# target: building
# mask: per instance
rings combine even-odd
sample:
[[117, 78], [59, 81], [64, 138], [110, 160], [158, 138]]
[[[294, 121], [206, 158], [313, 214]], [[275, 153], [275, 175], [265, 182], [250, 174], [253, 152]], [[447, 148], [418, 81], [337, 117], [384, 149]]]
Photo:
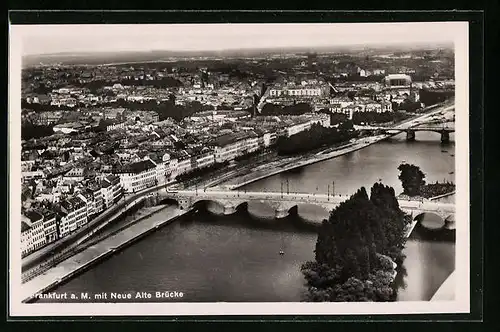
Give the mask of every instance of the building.
[[152, 161], [148, 159], [127, 165], [116, 170], [116, 172], [120, 178], [120, 182], [126, 192], [130, 193], [134, 193], [147, 188], [155, 186], [157, 182], [157, 178], [156, 165]]
[[104, 209], [104, 200], [103, 191], [102, 187], [95, 185], [93, 186], [89, 186], [89, 190], [92, 192], [93, 196], [93, 201], [94, 205], [93, 210], [94, 210], [96, 214], [100, 214]]
[[180, 175], [189, 172], [191, 169], [192, 171], [192, 165], [191, 158], [188, 156], [182, 156], [184, 157], [179, 158], [177, 164], [176, 175]]
[[194, 156], [191, 157], [191, 167], [192, 169], [209, 167], [210, 166], [214, 164], [215, 164], [215, 157], [213, 153], [211, 152], [207, 152]]
[[232, 160], [244, 153], [248, 148], [250, 148], [247, 134], [243, 133], [235, 133], [233, 134], [228, 134], [220, 136], [214, 141], [215, 149], [215, 162], [220, 163]]
[[[103, 205], [103, 209], [108, 208], [119, 201], [123, 197], [124, 191], [124, 187], [122, 182], [121, 177], [114, 175], [107, 175], [103, 180], [101, 184], [101, 193]], [[98, 189], [94, 189], [97, 191], [93, 194], [99, 196]], [[98, 201], [97, 205], [98, 207], [100, 203]]]
[[81, 200], [85, 202], [87, 209], [87, 217], [89, 220], [96, 215], [94, 200], [94, 196], [93, 194], [89, 189], [85, 189], [79, 192], [78, 191], [77, 197], [81, 199]]
[[269, 93], [270, 97], [319, 97], [326, 96], [330, 90], [323, 86], [284, 86], [282, 87], [274, 87], [270, 89]]
[[46, 245], [55, 241], [59, 238], [58, 235], [57, 228], [56, 213], [52, 211], [46, 209], [41, 212], [43, 216], [44, 233], [46, 242]]
[[21, 249], [22, 255], [23, 257], [27, 255], [33, 251], [31, 224], [30, 219], [24, 215], [21, 215]]
[[120, 129], [125, 129], [125, 122], [113, 121], [113, 122], [107, 125], [106, 126], [106, 131], [110, 131]]
[[260, 144], [259, 137], [255, 132], [251, 131], [253, 132], [248, 132], [245, 141], [246, 141], [242, 151], [241, 150], [241, 154], [245, 154], [254, 152], [260, 149]]
[[78, 197], [73, 197], [68, 199], [61, 202], [59, 214], [60, 218], [59, 223], [59, 236], [60, 238], [64, 237], [73, 232], [77, 229], [85, 225], [88, 221], [87, 216], [87, 207], [85, 202]]
[[389, 88], [397, 88], [402, 87], [406, 88], [410, 86], [412, 82], [411, 78], [409, 75], [403, 74], [391, 74], [389, 75], [388, 75], [384, 78], [385, 86]]
[[44, 219], [43, 215], [35, 211], [28, 211], [24, 213], [30, 222], [31, 233], [30, 235], [31, 239], [30, 246], [30, 251], [35, 251], [42, 247], [46, 244], [46, 241], [44, 227]]
[[85, 129], [85, 126], [78, 122], [73, 122], [69, 123], [59, 124], [53, 127], [53, 131], [56, 133], [62, 133], [67, 134], [75, 132], [79, 132]]
[[43, 170], [38, 170], [36, 171], [23, 171], [21, 174], [23, 182], [24, 181], [28, 181], [34, 179], [41, 179], [46, 177], [46, 176]]
[[84, 180], [84, 171], [85, 171], [83, 167], [73, 167], [72, 169], [65, 174], [64, 173], [63, 179], [69, 181], [74, 181], [79, 182]]

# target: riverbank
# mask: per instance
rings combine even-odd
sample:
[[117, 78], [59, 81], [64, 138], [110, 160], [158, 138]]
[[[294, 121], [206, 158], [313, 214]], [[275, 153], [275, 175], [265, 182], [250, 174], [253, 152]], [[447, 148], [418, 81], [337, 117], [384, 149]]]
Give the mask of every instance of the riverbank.
[[409, 224], [405, 231], [405, 238], [407, 239], [409, 238], [411, 234], [418, 222], [417, 218], [416, 220], [415, 218], [410, 225]]
[[[330, 159], [362, 149], [393, 136], [395, 134], [385, 134], [370, 137], [355, 139], [344, 145], [339, 147], [327, 149], [323, 151], [314, 154], [310, 154], [294, 157], [287, 157], [261, 165], [257, 166], [239, 174], [232, 174], [233, 177], [225, 181], [214, 181], [218, 187], [228, 190], [236, 189], [246, 185], [283, 172], [309, 165]], [[426, 119], [434, 115], [454, 108], [454, 105], [442, 105], [436, 109], [434, 107], [430, 112], [418, 115], [402, 122], [396, 125], [402, 129], [411, 127], [419, 124]]]
[[157, 211], [148, 217], [142, 217], [143, 219], [110, 236], [99, 242], [95, 243], [86, 249], [62, 262], [33, 279], [21, 285], [21, 297], [24, 302], [31, 302], [36, 300], [36, 294], [44, 293], [50, 290], [117, 252], [135, 242], [159, 228], [172, 222], [187, 212], [171, 206], [164, 209]]
[[455, 191], [454, 191], [440, 195], [432, 197], [429, 198], [430, 201], [436, 200], [447, 197], [454, 195], [455, 195]]
[[121, 223], [120, 224], [118, 229], [107, 226], [112, 226], [116, 225], [110, 223], [115, 221], [116, 219], [109, 221], [88, 233], [80, 239], [66, 247], [63, 251], [59, 252], [49, 260], [23, 273], [21, 279], [22, 283], [25, 283], [33, 279], [54, 267], [58, 264], [86, 249], [87, 247], [108, 237], [133, 224], [158, 212], [166, 207], [166, 205], [156, 206], [144, 208], [141, 209], [135, 213], [135, 218]]
[[276, 161], [255, 167], [247, 171], [247, 174], [241, 175], [227, 181], [223, 185], [217, 185], [221, 188], [232, 190], [243, 186], [280, 173], [286, 171], [302, 167], [316, 163], [333, 158], [362, 149], [370, 145], [391, 137], [393, 135], [379, 135], [350, 141], [349, 143], [339, 147], [327, 149], [318, 153], [293, 157], [289, 157]]
[[34, 265], [39, 263], [53, 254], [50, 253], [59, 251], [80, 240], [89, 236], [94, 233], [96, 229], [102, 228], [134, 207], [142, 201], [145, 197], [138, 197], [111, 207], [82, 227], [78, 229], [73, 233], [36, 251], [22, 259], [22, 266], [23, 272], [29, 270]]

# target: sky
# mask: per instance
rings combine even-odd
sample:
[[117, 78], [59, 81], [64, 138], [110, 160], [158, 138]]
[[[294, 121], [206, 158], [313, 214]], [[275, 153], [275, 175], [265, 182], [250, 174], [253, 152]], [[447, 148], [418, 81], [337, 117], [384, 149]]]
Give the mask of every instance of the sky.
[[462, 30], [463, 22], [427, 22], [423, 23], [355, 23], [333, 24], [183, 24], [147, 25], [11, 25], [11, 38], [22, 38], [22, 55], [45, 54], [67, 52], [73, 53], [80, 52], [137, 51], [161, 50], [184, 51], [220, 50], [250, 48], [324, 47], [329, 46], [360, 45], [387, 45], [401, 43], [435, 43], [452, 42]]

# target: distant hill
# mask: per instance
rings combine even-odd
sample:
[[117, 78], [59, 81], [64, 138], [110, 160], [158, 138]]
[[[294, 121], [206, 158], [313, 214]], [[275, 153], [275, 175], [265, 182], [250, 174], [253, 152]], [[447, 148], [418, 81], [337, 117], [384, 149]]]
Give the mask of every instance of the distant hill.
[[370, 51], [374, 52], [379, 51], [407, 51], [429, 49], [447, 48], [452, 49], [454, 45], [450, 44], [429, 45], [427, 44], [412, 44], [374, 45], [360, 45], [317, 47], [264, 48], [260, 49], [233, 49], [213, 51], [177, 51], [161, 50], [139, 51], [105, 52], [67, 52], [50, 54], [32, 55], [23, 56], [23, 67], [28, 67], [41, 64], [54, 64], [58, 63], [70, 65], [72, 64], [91, 65], [96, 65], [110, 63], [161, 61], [173, 60], [177, 58], [204, 57], [252, 57], [276, 54], [291, 54], [298, 53], [305, 54], [309, 52], [322, 53], [356, 53], [360, 51]]

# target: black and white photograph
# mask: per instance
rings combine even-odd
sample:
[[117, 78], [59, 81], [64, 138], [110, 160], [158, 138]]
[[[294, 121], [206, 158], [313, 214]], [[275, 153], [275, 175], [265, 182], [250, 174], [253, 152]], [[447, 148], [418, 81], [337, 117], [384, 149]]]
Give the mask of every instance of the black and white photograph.
[[469, 175], [468, 26], [466, 22], [404, 22], [399, 23], [157, 24], [9, 25], [9, 193], [10, 309], [12, 315], [182, 315], [463, 313], [469, 311]]

